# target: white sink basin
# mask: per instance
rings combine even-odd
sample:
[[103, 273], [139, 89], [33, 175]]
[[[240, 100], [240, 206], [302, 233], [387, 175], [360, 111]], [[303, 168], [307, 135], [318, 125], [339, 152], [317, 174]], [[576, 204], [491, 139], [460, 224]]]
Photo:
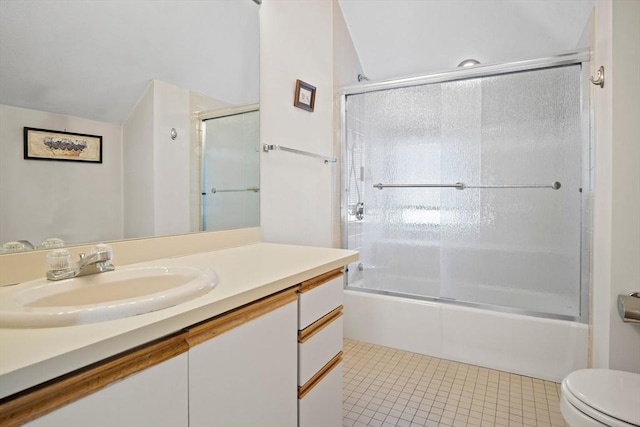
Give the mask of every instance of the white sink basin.
[[124, 268], [114, 271], [57, 281], [40, 279], [22, 283], [3, 293], [0, 299], [0, 328], [36, 328], [65, 326], [105, 321], [137, 315], [163, 309], [188, 301], [206, 294], [217, 284], [217, 277], [214, 271], [187, 267], [165, 266], [151, 266], [153, 267]]

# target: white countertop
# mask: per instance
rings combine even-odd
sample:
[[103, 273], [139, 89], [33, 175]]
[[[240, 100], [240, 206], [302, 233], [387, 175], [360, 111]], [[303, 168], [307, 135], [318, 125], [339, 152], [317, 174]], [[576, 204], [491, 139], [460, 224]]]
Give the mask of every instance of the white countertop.
[[[110, 321], [66, 327], [34, 329], [0, 329], [0, 399], [7, 396], [153, 340], [292, 286], [323, 273], [357, 260], [358, 253], [350, 250], [261, 243], [179, 257], [162, 259], [131, 265], [165, 265], [210, 268], [216, 271], [219, 281], [215, 288], [206, 295], [176, 306], [146, 314]], [[0, 288], [0, 298], [7, 298], [11, 291], [11, 287]]]

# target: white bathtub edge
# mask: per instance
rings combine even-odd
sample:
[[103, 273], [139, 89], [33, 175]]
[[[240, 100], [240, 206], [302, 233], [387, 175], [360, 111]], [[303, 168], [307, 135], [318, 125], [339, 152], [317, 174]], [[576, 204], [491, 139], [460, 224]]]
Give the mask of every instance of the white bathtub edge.
[[522, 315], [498, 312], [448, 304], [444, 304], [345, 290], [344, 313], [344, 336], [351, 339], [409, 351], [556, 382], [560, 382], [570, 372], [587, 367], [588, 335], [588, 326], [577, 322], [531, 317]]

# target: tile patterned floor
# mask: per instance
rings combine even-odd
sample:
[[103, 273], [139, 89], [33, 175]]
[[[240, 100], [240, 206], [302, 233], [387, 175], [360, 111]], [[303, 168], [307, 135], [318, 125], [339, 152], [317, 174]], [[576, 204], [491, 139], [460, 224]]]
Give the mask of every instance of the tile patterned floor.
[[394, 349], [345, 339], [344, 344], [343, 427], [384, 426], [412, 427], [417, 426], [525, 426], [565, 426], [559, 407], [560, 385], [556, 383]]

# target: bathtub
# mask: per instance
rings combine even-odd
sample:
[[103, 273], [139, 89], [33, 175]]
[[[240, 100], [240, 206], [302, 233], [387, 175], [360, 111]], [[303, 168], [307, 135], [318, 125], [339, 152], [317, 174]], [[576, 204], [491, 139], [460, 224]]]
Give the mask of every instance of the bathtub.
[[552, 381], [559, 382], [572, 371], [587, 367], [588, 349], [588, 325], [577, 322], [534, 317], [445, 303], [411, 299], [352, 290], [344, 290], [344, 336], [351, 339], [466, 363]]

